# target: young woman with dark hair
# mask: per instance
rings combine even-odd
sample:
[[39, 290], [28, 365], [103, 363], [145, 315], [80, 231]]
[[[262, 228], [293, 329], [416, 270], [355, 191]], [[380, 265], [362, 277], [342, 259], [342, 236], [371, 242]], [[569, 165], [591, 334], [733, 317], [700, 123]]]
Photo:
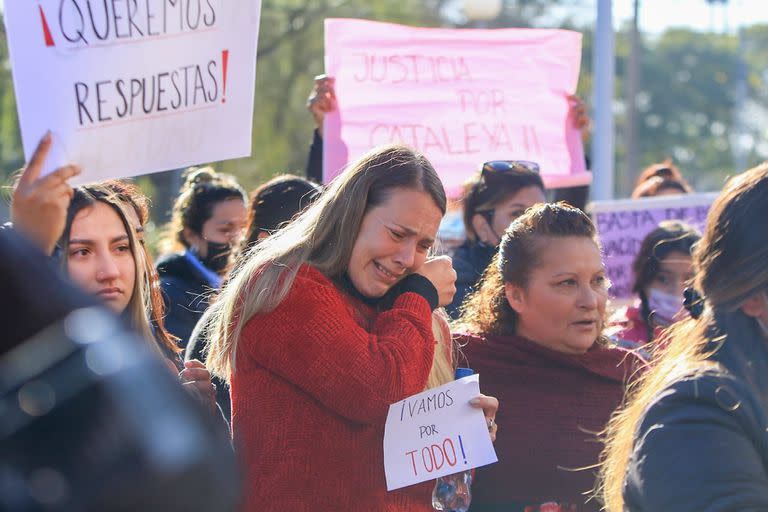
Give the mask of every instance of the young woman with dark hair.
[[693, 277], [691, 254], [694, 246], [700, 240], [700, 234], [692, 227], [680, 221], [664, 221], [645, 237], [636, 256], [632, 266], [635, 278], [632, 291], [636, 294], [638, 300], [633, 304], [620, 309], [611, 317], [606, 334], [614, 338], [623, 346], [634, 349], [644, 346], [659, 336], [662, 329], [685, 317], [685, 311], [683, 307], [683, 292]]
[[473, 491], [472, 511], [523, 511], [556, 510], [572, 512], [599, 510], [599, 505], [584, 494], [594, 487], [595, 473], [589, 469], [597, 463], [600, 450], [595, 434], [605, 427], [613, 409], [621, 403], [624, 387], [638, 361], [630, 352], [612, 347], [602, 333], [609, 286], [594, 225], [582, 211], [561, 203], [534, 205], [512, 223], [503, 236], [498, 251], [481, 280], [480, 287], [466, 300], [462, 315], [454, 329], [470, 366], [480, 374], [483, 388], [504, 403], [497, 417], [505, 432], [496, 445], [499, 463], [479, 468]]
[[177, 339], [165, 329], [165, 307], [160, 288], [159, 278], [153, 263], [152, 256], [144, 241], [145, 226], [149, 219], [149, 200], [133, 182], [121, 179], [114, 179], [100, 182], [101, 186], [110, 191], [119, 200], [128, 207], [125, 211], [128, 220], [136, 234], [136, 238], [143, 252], [143, 260], [148, 281], [147, 292], [149, 296], [149, 310], [150, 322], [155, 338], [160, 340], [162, 344], [171, 347], [176, 347]]
[[496, 252], [502, 235], [512, 221], [524, 213], [526, 209], [536, 204], [545, 202], [544, 184], [539, 174], [538, 164], [525, 161], [493, 161], [484, 163], [480, 171], [466, 183], [463, 201], [463, 216], [466, 238], [465, 242], [457, 248], [453, 255], [453, 264], [457, 274], [457, 292], [452, 302], [446, 309], [453, 318], [458, 317], [462, 303], [475, 286]]
[[66, 214], [63, 233], [56, 245], [63, 272], [80, 288], [95, 296], [116, 314], [122, 317], [147, 342], [149, 347], [175, 372], [181, 369], [179, 377], [183, 385], [218, 415], [210, 375], [200, 361], [182, 364], [175, 341], [160, 326], [151, 324], [152, 315], [162, 318], [162, 307], [152, 307], [150, 290], [152, 286], [151, 269], [144, 258], [145, 252], [137, 238], [131, 218], [136, 215], [135, 207], [145, 199], [133, 189], [109, 181], [107, 186], [96, 184], [75, 188]]
[[240, 242], [247, 219], [246, 194], [231, 176], [217, 173], [211, 168], [193, 169], [186, 171], [185, 181], [173, 208], [172, 219], [166, 230], [166, 236], [161, 245], [165, 255], [156, 263], [167, 313], [166, 320], [167, 330], [179, 339], [179, 346], [185, 348], [196, 324], [208, 306], [208, 296], [219, 288], [229, 266], [231, 253]]
[[215, 405], [209, 373], [199, 361], [182, 365], [174, 339], [162, 327], [163, 309], [156, 292], [156, 280], [144, 249], [136, 233], [146, 220], [148, 200], [136, 187], [125, 181], [115, 180], [74, 189], [65, 182], [67, 178], [79, 173], [77, 166], [66, 166], [43, 178], [39, 176], [51, 144], [51, 136], [45, 136], [19, 178], [13, 193], [12, 209], [15, 228], [32, 240], [47, 255], [55, 254], [63, 271], [76, 285], [95, 296], [121, 317], [147, 341], [151, 349], [175, 371], [183, 367], [179, 376], [185, 386], [213, 409]]

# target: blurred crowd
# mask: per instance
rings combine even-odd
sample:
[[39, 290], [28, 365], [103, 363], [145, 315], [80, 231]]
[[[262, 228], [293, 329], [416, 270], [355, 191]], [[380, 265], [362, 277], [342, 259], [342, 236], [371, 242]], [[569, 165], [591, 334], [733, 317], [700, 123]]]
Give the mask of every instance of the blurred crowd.
[[[46, 135], [14, 184], [11, 223], [0, 230], [4, 325], [8, 326], [0, 361], [4, 413], [3, 450], [10, 464], [0, 464], [0, 510], [96, 510], [407, 511], [433, 510], [433, 481], [387, 492], [381, 443], [389, 404], [452, 381], [456, 367], [470, 367], [481, 376], [481, 391], [470, 404], [483, 412], [500, 462], [475, 470], [469, 511], [557, 511], [768, 510], [768, 230], [759, 227], [768, 216], [768, 164], [732, 176], [711, 206], [704, 233], [682, 221], [663, 221], [645, 237], [633, 262], [632, 300], [613, 302], [597, 226], [586, 212], [588, 186], [546, 191], [538, 163], [515, 159], [480, 162], [469, 174], [461, 200], [464, 237], [449, 255], [436, 255], [440, 223], [449, 206], [439, 175], [425, 156], [403, 145], [378, 146], [351, 164], [334, 180], [322, 186], [323, 118], [338, 107], [332, 77], [318, 77], [306, 103], [315, 126], [304, 175], [280, 174], [249, 193], [233, 177], [205, 167], [187, 169], [154, 261], [143, 234], [149, 218], [149, 200], [131, 180], [114, 179], [72, 188], [67, 181], [81, 173], [75, 164], [40, 174], [53, 143]], [[691, 194], [693, 188], [669, 159], [640, 172], [632, 199]], [[591, 124], [583, 101], [570, 96], [571, 120], [587, 139]], [[82, 404], [75, 403], [77, 378], [101, 386]], [[112, 341], [108, 351], [90, 349], [105, 337]], [[56, 446], [45, 443], [47, 429], [57, 429]]]

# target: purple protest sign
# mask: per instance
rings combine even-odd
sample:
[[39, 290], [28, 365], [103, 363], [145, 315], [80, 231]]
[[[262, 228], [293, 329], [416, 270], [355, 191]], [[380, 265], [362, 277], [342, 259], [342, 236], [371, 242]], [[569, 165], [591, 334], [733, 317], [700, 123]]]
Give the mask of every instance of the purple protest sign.
[[676, 196], [668, 196], [640, 199], [631, 199], [593, 202], [590, 206], [590, 211], [598, 230], [603, 249], [604, 260], [608, 276], [612, 283], [611, 296], [617, 299], [629, 299], [632, 295], [631, 289], [634, 279], [632, 271], [632, 263], [645, 236], [665, 220], [679, 220], [687, 222], [698, 229], [703, 230], [709, 208], [717, 194], [689, 194]]

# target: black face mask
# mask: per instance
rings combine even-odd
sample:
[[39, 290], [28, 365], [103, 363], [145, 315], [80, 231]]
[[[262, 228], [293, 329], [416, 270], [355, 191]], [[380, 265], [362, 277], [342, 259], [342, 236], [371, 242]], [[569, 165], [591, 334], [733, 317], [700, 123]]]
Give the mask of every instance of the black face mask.
[[229, 261], [229, 257], [232, 252], [232, 247], [230, 244], [207, 241], [207, 253], [205, 257], [200, 259], [201, 263], [211, 270], [220, 275], [227, 268]]

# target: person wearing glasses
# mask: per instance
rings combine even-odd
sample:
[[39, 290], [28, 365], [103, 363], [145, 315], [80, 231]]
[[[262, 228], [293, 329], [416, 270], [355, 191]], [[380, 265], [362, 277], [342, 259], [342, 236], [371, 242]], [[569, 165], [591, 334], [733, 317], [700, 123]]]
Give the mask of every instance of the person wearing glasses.
[[496, 252], [502, 235], [511, 222], [524, 213], [529, 207], [546, 201], [543, 182], [539, 172], [539, 166], [534, 162], [518, 160], [498, 160], [484, 163], [481, 168], [466, 184], [463, 205], [463, 218], [465, 227], [466, 241], [453, 253], [453, 264], [457, 274], [456, 293], [452, 302], [446, 309], [451, 318], [458, 318], [460, 306], [475, 286]]
[[473, 487], [472, 512], [599, 511], [600, 505], [585, 494], [594, 487], [595, 475], [591, 468], [597, 463], [601, 447], [597, 435], [604, 427], [614, 409], [621, 403], [626, 382], [641, 361], [631, 352], [613, 346], [602, 333], [609, 286], [594, 224], [584, 212], [564, 203], [534, 205], [506, 229], [496, 255], [484, 275], [478, 290], [469, 296], [454, 332], [469, 365], [480, 374], [483, 390], [497, 397], [503, 405], [495, 418], [505, 429], [495, 445], [499, 463], [479, 468]]

